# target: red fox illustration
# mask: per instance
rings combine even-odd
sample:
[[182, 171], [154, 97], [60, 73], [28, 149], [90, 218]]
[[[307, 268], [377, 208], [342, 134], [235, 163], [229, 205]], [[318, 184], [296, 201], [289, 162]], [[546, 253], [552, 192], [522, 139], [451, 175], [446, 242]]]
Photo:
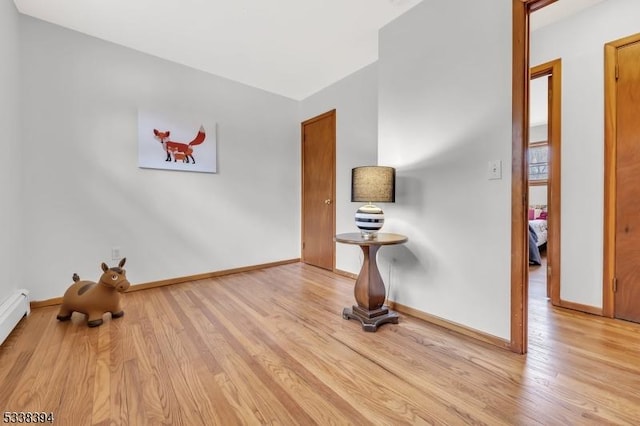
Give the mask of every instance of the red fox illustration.
[[184, 162], [189, 163], [189, 157], [191, 158], [191, 162], [195, 165], [195, 160], [192, 154], [193, 152], [192, 146], [198, 145], [203, 143], [206, 137], [205, 128], [201, 125], [199, 130], [194, 139], [190, 142], [188, 144], [169, 140], [170, 135], [170, 131], [161, 132], [156, 129], [153, 130], [155, 136], [161, 143], [167, 154], [166, 161], [171, 161], [173, 156], [173, 161], [180, 159]]

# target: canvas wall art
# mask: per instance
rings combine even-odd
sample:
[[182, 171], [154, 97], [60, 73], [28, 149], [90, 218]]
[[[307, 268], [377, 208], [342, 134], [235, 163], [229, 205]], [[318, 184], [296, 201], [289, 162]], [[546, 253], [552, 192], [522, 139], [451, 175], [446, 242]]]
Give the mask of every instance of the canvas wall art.
[[146, 168], [213, 173], [217, 172], [217, 155], [216, 122], [195, 114], [187, 114], [183, 112], [142, 109], [138, 111], [138, 157], [139, 167]]

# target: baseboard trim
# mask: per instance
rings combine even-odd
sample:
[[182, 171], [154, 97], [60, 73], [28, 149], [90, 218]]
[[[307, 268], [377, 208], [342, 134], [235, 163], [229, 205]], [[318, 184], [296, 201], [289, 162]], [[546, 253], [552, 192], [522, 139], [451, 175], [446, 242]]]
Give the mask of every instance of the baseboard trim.
[[594, 315], [603, 316], [603, 309], [593, 306], [581, 304], [560, 299], [559, 304], [556, 306], [563, 308], [579, 311]]
[[387, 300], [388, 304], [390, 308], [400, 313], [408, 315], [453, 331], [458, 333], [475, 339], [504, 349], [511, 350], [510, 341], [486, 333], [439, 317], [401, 304], [393, 301]]
[[[511, 345], [510, 341], [489, 334], [445, 319], [427, 313], [401, 304], [391, 300], [387, 300], [388, 307], [400, 313], [405, 314], [456, 332], [463, 335], [479, 340], [504, 349], [511, 350]], [[334, 272], [339, 275], [344, 276], [348, 278], [357, 279], [358, 275], [342, 270], [336, 269]]]
[[[174, 278], [163, 280], [131, 285], [126, 293], [137, 291], [194, 281], [213, 278], [223, 276], [263, 269], [300, 262], [300, 258], [286, 260], [242, 267], [216, 271], [188, 276]], [[62, 303], [62, 296], [41, 301], [31, 301], [30, 304], [31, 309], [50, 306], [59, 305]]]
[[339, 275], [349, 278], [356, 280], [358, 276], [358, 274], [355, 274], [342, 270], [336, 269], [334, 272]]
[[192, 281], [207, 279], [239, 273], [274, 267], [293, 263], [297, 263], [301, 260], [298, 258], [292, 259], [268, 263], [243, 267], [229, 269], [194, 275], [163, 280], [139, 284], [133, 285], [126, 292], [131, 292], [160, 287]]
[[33, 309], [45, 307], [59, 305], [62, 303], [62, 297], [55, 297], [57, 298], [53, 298], [39, 301], [31, 301], [30, 303], [30, 307], [33, 311]]

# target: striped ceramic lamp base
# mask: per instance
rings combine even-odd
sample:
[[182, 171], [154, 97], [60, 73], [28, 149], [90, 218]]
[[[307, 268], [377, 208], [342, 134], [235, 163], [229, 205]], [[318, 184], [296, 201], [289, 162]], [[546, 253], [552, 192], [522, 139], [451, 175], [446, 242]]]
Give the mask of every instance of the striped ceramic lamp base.
[[382, 227], [384, 223], [384, 215], [382, 209], [370, 203], [363, 206], [358, 209], [355, 215], [355, 221], [358, 228], [359, 228], [364, 239], [374, 239], [377, 233]]

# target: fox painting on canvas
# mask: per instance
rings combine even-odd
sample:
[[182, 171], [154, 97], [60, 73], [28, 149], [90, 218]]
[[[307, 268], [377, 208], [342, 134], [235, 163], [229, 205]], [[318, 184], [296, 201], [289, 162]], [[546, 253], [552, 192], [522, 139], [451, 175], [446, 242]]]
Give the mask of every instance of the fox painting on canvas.
[[140, 107], [138, 111], [138, 127], [137, 132], [138, 164], [139, 168], [189, 172], [217, 173], [217, 123], [205, 112], [168, 108], [168, 109], [152, 107], [144, 108]]
[[202, 144], [206, 138], [206, 133], [204, 127], [201, 125], [199, 130], [195, 137], [191, 142], [187, 143], [171, 141], [169, 138], [171, 132], [167, 130], [162, 132], [155, 129], [152, 129], [156, 138], [161, 143], [163, 148], [167, 153], [165, 161], [170, 161], [173, 159], [174, 163], [179, 159], [186, 163], [190, 163], [190, 158], [192, 164], [195, 164], [195, 159], [193, 156], [193, 146]]

